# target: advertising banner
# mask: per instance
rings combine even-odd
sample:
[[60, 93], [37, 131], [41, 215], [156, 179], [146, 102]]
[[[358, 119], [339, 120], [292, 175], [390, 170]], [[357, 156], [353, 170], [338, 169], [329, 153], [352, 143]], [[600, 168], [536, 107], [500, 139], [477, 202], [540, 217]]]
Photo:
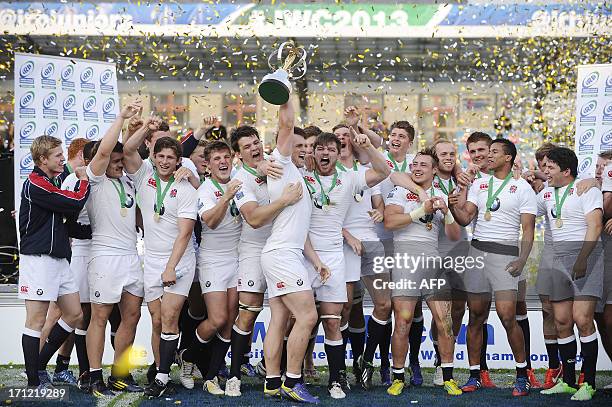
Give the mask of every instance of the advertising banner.
[[575, 149], [579, 162], [578, 171], [581, 176], [594, 176], [597, 156], [600, 152], [612, 150], [612, 64], [601, 64], [599, 65], [584, 65], [578, 67], [577, 86]]
[[62, 140], [65, 150], [75, 138], [99, 139], [116, 118], [119, 113], [116, 70], [115, 64], [102, 62], [23, 53], [15, 53], [15, 76], [14, 80], [15, 96], [15, 208], [19, 208], [22, 185], [32, 170], [34, 163], [29, 150], [34, 139], [41, 135], [50, 135]]

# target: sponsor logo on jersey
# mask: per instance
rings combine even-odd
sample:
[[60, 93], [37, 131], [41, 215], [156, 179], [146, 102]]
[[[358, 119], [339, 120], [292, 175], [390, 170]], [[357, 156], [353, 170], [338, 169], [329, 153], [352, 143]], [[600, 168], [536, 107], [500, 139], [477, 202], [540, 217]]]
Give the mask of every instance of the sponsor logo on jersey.
[[42, 289], [37, 289], [36, 293], [38, 296], [42, 296], [44, 292]]
[[29, 286], [20, 286], [20, 292], [24, 294], [27, 294], [29, 290]]
[[284, 289], [286, 287], [284, 282], [280, 281], [282, 282], [277, 282], [276, 284], [276, 288], [280, 290], [280, 289]]

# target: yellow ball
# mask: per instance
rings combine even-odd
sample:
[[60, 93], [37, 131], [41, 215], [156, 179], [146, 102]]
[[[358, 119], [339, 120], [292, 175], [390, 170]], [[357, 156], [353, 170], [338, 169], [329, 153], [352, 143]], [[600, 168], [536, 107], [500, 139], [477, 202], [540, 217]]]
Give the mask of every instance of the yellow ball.
[[123, 376], [127, 376], [134, 367], [146, 364], [146, 360], [147, 352], [142, 346], [134, 345], [127, 348], [123, 353], [117, 360], [115, 364], [115, 368], [118, 375]]

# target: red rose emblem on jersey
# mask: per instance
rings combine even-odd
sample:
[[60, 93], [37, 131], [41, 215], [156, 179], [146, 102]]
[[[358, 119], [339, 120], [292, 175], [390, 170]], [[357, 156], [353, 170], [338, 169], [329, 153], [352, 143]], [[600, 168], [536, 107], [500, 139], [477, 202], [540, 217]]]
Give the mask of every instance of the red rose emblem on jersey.
[[338, 186], [342, 185], [342, 183], [340, 179], [337, 179], [336, 185], [337, 184]]
[[177, 193], [177, 190], [176, 189], [172, 189], [170, 192], [170, 196], [171, 198], [175, 198]]
[[435, 181], [434, 183], [433, 181], [433, 187], [437, 189], [440, 189], [440, 185], [439, 182]]
[[390, 168], [393, 169], [394, 167], [393, 163], [391, 161], [387, 160], [386, 161], [387, 163]]
[[512, 185], [509, 190], [511, 194], [512, 193], [516, 193], [517, 189], [517, 186], [516, 185]]
[[488, 188], [488, 184], [484, 183], [481, 183], [479, 189], [482, 190], [487, 190]]
[[569, 195], [573, 195], [574, 191], [574, 188], [571, 188], [569, 192]]
[[413, 193], [410, 193], [406, 194], [406, 199], [409, 201], [418, 201], [418, 195], [417, 195]]
[[156, 188], [156, 182], [154, 178], [149, 178], [148, 182], [148, 186], [155, 188]]
[[224, 194], [220, 191], [214, 191], [216, 199], [217, 198], [219, 198]]
[[314, 184], [315, 183], [315, 179], [313, 177], [309, 176], [305, 176], [304, 179], [310, 183]]
[[545, 192], [544, 195], [544, 199], [546, 200], [550, 200], [552, 197], [552, 193], [550, 192]]
[[612, 178], [612, 170], [610, 170], [607, 175], [608, 175], [608, 178]]

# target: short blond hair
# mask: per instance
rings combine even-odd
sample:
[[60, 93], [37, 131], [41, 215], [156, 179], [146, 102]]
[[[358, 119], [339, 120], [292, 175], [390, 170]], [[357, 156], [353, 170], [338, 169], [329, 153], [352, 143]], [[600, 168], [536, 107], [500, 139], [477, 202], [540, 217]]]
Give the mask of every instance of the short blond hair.
[[32, 158], [37, 166], [41, 164], [41, 156], [46, 158], [50, 155], [50, 150], [62, 145], [62, 141], [56, 137], [44, 135], [36, 138], [32, 143], [30, 150]]

